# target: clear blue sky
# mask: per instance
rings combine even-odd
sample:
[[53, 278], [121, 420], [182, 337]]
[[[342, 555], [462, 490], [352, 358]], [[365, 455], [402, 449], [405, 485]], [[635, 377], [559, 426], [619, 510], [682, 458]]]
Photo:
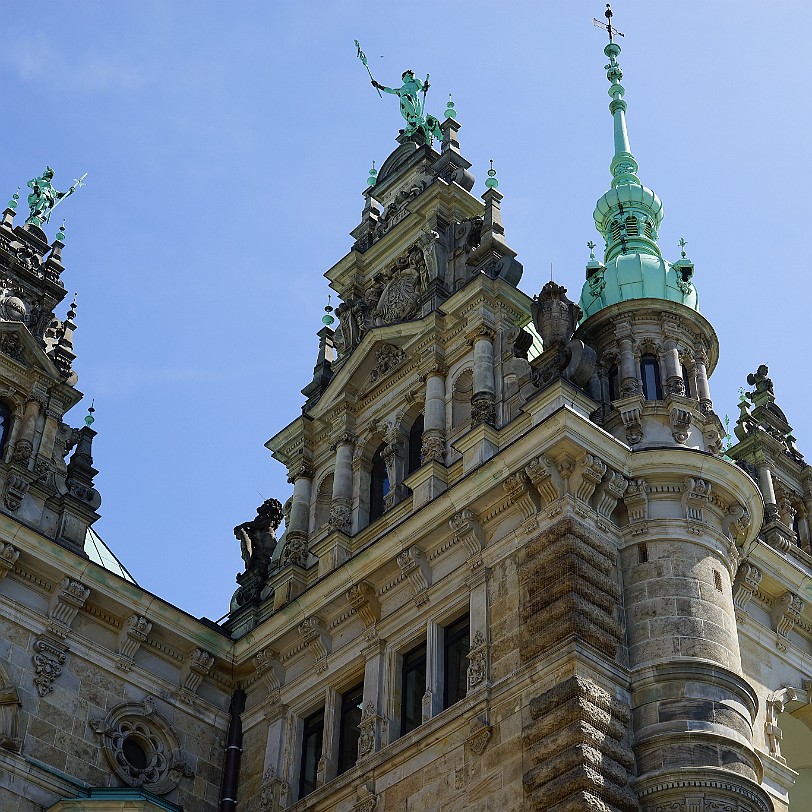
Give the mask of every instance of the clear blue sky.
[[[327, 286], [321, 274], [349, 250], [369, 164], [389, 155], [400, 122], [394, 98], [379, 99], [356, 57], [352, 39], [359, 38], [377, 79], [392, 85], [407, 66], [432, 77], [428, 108], [439, 117], [452, 91], [461, 123], [462, 151], [473, 163], [480, 194], [490, 157], [498, 169], [507, 237], [525, 266], [521, 288], [534, 295], [553, 271], [576, 299], [582, 284], [595, 200], [607, 189], [612, 142], [602, 33], [590, 23], [605, 10], [602, 2], [445, 0], [431, 5], [352, 2], [100, 2], [6, 3], [0, 46], [5, 122], [1, 132], [0, 195], [9, 195], [50, 163], [59, 189], [85, 171], [88, 185], [60, 209], [67, 218], [64, 283], [79, 294], [76, 367], [81, 391], [97, 400], [95, 458], [103, 504], [96, 528], [142, 585], [193, 613], [218, 618], [226, 611], [241, 562], [232, 527], [253, 517], [262, 497], [290, 495], [284, 469], [270, 458], [262, 443], [300, 413], [300, 389], [310, 380]], [[809, 12], [805, 2], [656, 2], [616, 2], [631, 140], [643, 181], [663, 198], [666, 213], [660, 243], [666, 258], [677, 259], [679, 236], [687, 238], [703, 309], [722, 342], [722, 359], [711, 381], [716, 410], [735, 419], [738, 388], [759, 363], [768, 362], [779, 402], [795, 427], [800, 449], [812, 455], [812, 421], [808, 409], [808, 221], [812, 183]], [[83, 407], [70, 414], [81, 425]]]

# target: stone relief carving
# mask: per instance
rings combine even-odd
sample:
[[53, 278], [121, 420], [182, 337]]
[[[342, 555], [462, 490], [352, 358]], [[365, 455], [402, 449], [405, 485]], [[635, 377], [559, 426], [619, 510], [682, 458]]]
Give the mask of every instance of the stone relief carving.
[[467, 671], [467, 689], [469, 693], [485, 682], [487, 674], [487, 645], [485, 637], [481, 631], [477, 630], [472, 640], [468, 654], [469, 664]]
[[373, 586], [367, 582], [361, 582], [352, 586], [346, 593], [346, 597], [355, 613], [360, 617], [367, 632], [373, 631], [376, 624], [380, 618], [380, 605]]
[[358, 742], [358, 761], [372, 754], [376, 750], [377, 729], [377, 724], [380, 718], [377, 713], [377, 709], [372, 701], [368, 701], [364, 707], [359, 724], [360, 735]]
[[199, 648], [195, 648], [189, 655], [186, 662], [181, 670], [181, 684], [183, 689], [193, 694], [196, 692], [204, 677], [209, 674], [216, 658], [209, 652]]
[[62, 674], [62, 667], [66, 659], [67, 646], [56, 641], [46, 638], [40, 638], [33, 643], [35, 653], [32, 658], [35, 671], [34, 684], [40, 697], [46, 697], [53, 689], [53, 682]]
[[402, 363], [405, 357], [405, 353], [397, 346], [390, 344], [384, 344], [376, 349], [375, 355], [376, 363], [370, 375], [370, 381], [374, 383], [380, 380]]
[[2, 668], [0, 668], [0, 749], [16, 752], [20, 752], [22, 745], [19, 728], [19, 710], [21, 703], [17, 691]]
[[158, 795], [164, 795], [176, 788], [182, 777], [192, 777], [194, 773], [182, 753], [179, 740], [167, 720], [156, 711], [154, 702], [150, 697], [139, 703], [125, 703], [112, 708], [105, 719], [90, 722], [91, 728], [102, 737], [105, 756], [118, 777], [126, 784], [133, 787], [140, 787]]

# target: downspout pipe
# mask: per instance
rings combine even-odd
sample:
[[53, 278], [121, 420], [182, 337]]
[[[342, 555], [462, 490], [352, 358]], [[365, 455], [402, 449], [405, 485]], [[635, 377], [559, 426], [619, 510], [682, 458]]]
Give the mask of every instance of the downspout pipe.
[[241, 715], [245, 708], [246, 696], [244, 689], [239, 688], [233, 693], [229, 709], [230, 717], [224, 759], [222, 788], [219, 808], [220, 812], [235, 812], [237, 805], [237, 793], [239, 781], [239, 774], [242, 750], [243, 735]]

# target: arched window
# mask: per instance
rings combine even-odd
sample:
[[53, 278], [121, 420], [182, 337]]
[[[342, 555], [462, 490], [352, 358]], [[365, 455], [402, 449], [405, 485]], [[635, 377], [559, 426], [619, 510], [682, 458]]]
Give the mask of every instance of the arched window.
[[456, 429], [469, 423], [471, 418], [471, 400], [473, 392], [473, 377], [471, 369], [466, 369], [457, 376], [454, 382], [452, 390], [452, 428]]
[[646, 354], [641, 357], [640, 366], [641, 378], [644, 397], [647, 400], [662, 400], [662, 395], [658, 362], [656, 356], [650, 354]]
[[0, 402], [0, 457], [2, 457], [10, 431], [12, 415], [10, 408], [4, 403]]
[[694, 395], [692, 383], [691, 379], [692, 377], [686, 365], [684, 363], [682, 367], [683, 375], [683, 380], [685, 391], [685, 397], [693, 397]]
[[421, 465], [421, 455], [422, 437], [424, 430], [424, 415], [420, 414], [415, 420], [410, 428], [408, 440], [407, 476], [417, 470]]
[[370, 476], [369, 523], [375, 520], [383, 514], [385, 507], [384, 499], [389, 491], [390, 485], [383, 454], [386, 444], [382, 444], [373, 455]]

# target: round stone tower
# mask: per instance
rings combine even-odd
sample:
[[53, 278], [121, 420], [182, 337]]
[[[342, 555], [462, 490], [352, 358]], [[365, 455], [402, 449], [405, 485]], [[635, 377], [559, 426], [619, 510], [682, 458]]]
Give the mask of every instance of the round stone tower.
[[664, 208], [659, 197], [640, 182], [628, 135], [619, 53], [608, 11], [610, 42], [605, 48], [614, 130], [611, 188], [598, 200], [593, 217], [606, 245], [603, 263], [591, 256], [580, 301], [584, 317], [575, 335], [597, 351], [598, 371], [592, 387], [604, 404], [597, 416], [605, 429], [632, 448], [630, 485], [625, 495], [621, 556], [627, 643], [632, 693], [632, 723], [637, 774], [634, 784], [642, 809], [728, 809], [769, 812], [772, 803], [760, 786], [763, 770], [751, 742], [757, 702], [755, 692], [743, 677], [731, 588], [742, 546], [754, 538], [762, 518], [762, 500], [754, 482], [721, 454], [724, 429], [713, 409], [709, 380], [718, 358], [718, 340], [710, 322], [700, 314], [693, 265], [684, 252], [673, 264], [663, 258], [657, 239]]

